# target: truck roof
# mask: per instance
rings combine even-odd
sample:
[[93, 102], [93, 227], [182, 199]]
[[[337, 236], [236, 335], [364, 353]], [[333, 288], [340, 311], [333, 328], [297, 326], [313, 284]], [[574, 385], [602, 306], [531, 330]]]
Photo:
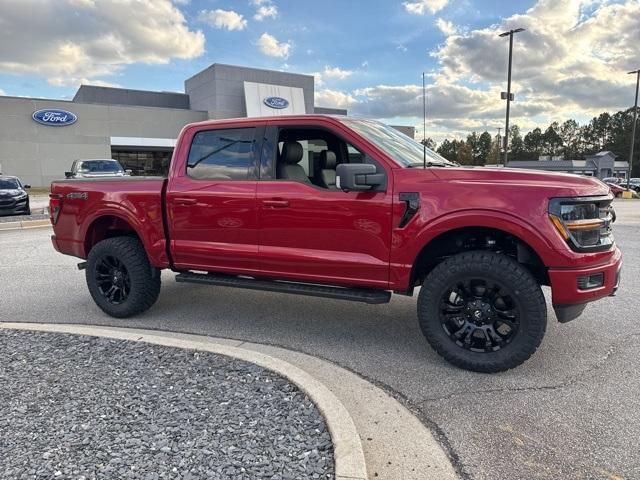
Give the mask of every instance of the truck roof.
[[199, 122], [192, 123], [189, 125], [208, 126], [213, 126], [222, 124], [226, 125], [231, 124], [238, 124], [273, 123], [277, 123], [284, 120], [287, 121], [297, 121], [313, 119], [328, 119], [337, 120], [349, 118], [356, 118], [343, 115], [331, 114], [317, 114], [312, 114], [282, 115], [281, 116], [265, 117], [244, 117], [206, 120]]

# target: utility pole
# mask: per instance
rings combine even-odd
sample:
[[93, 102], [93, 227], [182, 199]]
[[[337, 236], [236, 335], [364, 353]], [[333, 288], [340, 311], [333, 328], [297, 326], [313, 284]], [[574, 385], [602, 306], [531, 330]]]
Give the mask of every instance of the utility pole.
[[422, 82], [423, 104], [423, 168], [426, 169], [426, 89], [425, 76], [425, 72], [422, 72]]
[[513, 98], [511, 91], [512, 60], [513, 40], [513, 34], [521, 32], [526, 29], [518, 28], [504, 32], [499, 35], [501, 37], [509, 36], [508, 70], [508, 79], [507, 92], [501, 92], [501, 98], [507, 100], [504, 143], [504, 158], [503, 163], [506, 168], [508, 161], [508, 149], [509, 127], [510, 107], [510, 103]]
[[636, 74], [637, 78], [636, 83], [635, 97], [634, 110], [632, 132], [631, 144], [630, 149], [628, 169], [627, 178], [627, 189], [631, 188], [630, 187], [630, 180], [631, 176], [633, 159], [636, 130], [638, 107], [638, 95], [640, 84], [640, 69], [627, 73], [629, 74]]

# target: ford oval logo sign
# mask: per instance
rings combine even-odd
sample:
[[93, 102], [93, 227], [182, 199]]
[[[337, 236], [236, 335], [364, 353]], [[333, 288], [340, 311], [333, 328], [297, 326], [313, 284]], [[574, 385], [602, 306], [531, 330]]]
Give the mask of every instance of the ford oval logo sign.
[[273, 96], [275, 97], [268, 97], [264, 99], [264, 104], [271, 108], [276, 109], [284, 109], [288, 107], [289, 105], [289, 101], [283, 98]]
[[64, 126], [74, 124], [77, 120], [77, 116], [73, 113], [65, 110], [55, 109], [44, 109], [33, 112], [32, 119], [41, 124], [51, 126]]

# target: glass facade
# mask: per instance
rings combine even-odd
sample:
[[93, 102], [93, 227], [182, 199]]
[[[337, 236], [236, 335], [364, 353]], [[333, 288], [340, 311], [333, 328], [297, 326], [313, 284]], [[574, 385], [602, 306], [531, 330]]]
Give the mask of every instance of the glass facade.
[[112, 158], [119, 161], [119, 162], [125, 170], [131, 170], [131, 175], [136, 176], [167, 176], [172, 154], [172, 150], [159, 150], [147, 151], [116, 149], [112, 149]]

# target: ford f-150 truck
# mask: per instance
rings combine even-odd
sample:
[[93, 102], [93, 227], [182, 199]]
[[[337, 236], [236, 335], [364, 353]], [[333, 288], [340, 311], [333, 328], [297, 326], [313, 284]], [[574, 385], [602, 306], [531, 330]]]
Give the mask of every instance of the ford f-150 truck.
[[433, 348], [448, 361], [460, 367], [481, 372], [499, 372], [516, 366], [530, 358], [542, 341], [547, 321], [547, 306], [540, 286], [549, 286], [556, 317], [562, 323], [580, 316], [586, 303], [615, 294], [620, 278], [621, 254], [612, 237], [611, 225], [615, 218], [609, 187], [597, 180], [579, 176], [499, 168], [464, 168], [449, 162], [408, 137], [376, 121], [335, 116], [305, 115], [208, 121], [185, 126], [178, 139], [167, 178], [84, 179], [56, 181], [51, 185], [50, 216], [54, 228], [53, 245], [60, 252], [87, 260], [78, 266], [85, 271], [89, 292], [101, 310], [114, 317], [127, 317], [147, 311], [159, 296], [163, 268], [177, 273], [177, 281], [360, 301], [373, 304], [388, 302], [392, 293], [411, 296], [419, 286], [417, 309], [420, 328]]

